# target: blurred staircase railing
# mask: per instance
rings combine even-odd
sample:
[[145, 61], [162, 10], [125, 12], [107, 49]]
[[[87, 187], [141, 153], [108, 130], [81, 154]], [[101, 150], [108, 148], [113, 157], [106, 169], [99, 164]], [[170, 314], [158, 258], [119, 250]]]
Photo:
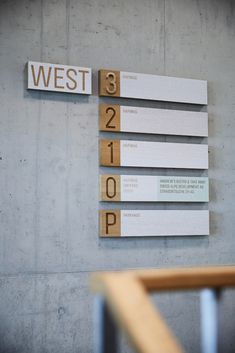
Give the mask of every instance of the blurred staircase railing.
[[95, 345], [94, 349], [95, 353], [117, 353], [117, 331], [119, 327], [129, 337], [129, 341], [138, 353], [182, 353], [183, 349], [169, 328], [157, 309], [148, 296], [148, 292], [172, 291], [181, 290], [201, 290], [201, 321], [202, 353], [218, 353], [218, 307], [219, 293], [224, 287], [235, 287], [235, 266], [223, 266], [221, 267], [187, 268], [147, 270], [115, 272], [108, 272], [93, 274], [91, 280], [91, 284], [92, 290], [96, 293], [95, 308]]

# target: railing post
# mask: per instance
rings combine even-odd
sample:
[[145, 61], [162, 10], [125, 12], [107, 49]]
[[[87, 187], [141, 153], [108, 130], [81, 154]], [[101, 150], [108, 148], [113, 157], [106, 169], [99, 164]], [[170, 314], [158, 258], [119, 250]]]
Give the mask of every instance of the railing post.
[[202, 353], [218, 353], [218, 307], [219, 291], [214, 289], [204, 289], [201, 293], [201, 337]]
[[118, 351], [117, 342], [118, 344], [117, 335], [117, 330], [116, 325], [113, 320], [110, 314], [106, 304], [102, 297], [97, 296], [95, 299], [94, 312], [94, 353], [117, 353]]

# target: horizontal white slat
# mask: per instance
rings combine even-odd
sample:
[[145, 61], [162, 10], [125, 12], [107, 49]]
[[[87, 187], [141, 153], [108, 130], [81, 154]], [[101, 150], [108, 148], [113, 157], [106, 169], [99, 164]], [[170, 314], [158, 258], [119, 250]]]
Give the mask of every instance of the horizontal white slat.
[[[121, 175], [120, 191], [120, 197], [121, 201], [150, 202], [208, 202], [208, 177], [196, 177], [162, 176], [131, 175]], [[112, 199], [108, 200], [112, 202]]]
[[120, 140], [120, 162], [121, 166], [144, 167], [176, 168], [199, 169], [208, 169], [208, 145], [200, 144], [191, 144], [173, 143], [155, 142], [137, 141], [129, 140]]
[[125, 237], [154, 236], [184, 236], [209, 235], [209, 210], [121, 210], [121, 236]]
[[200, 112], [186, 111], [163, 109], [156, 109], [135, 107], [121, 106], [120, 109], [120, 131], [127, 132], [158, 134], [178, 135], [193, 136], [208, 136], [208, 114], [205, 112]]
[[203, 80], [180, 78], [145, 74], [125, 72], [120, 71], [120, 96], [123, 97], [139, 99], [155, 100], [176, 102], [200, 104], [207, 105], [207, 81]]

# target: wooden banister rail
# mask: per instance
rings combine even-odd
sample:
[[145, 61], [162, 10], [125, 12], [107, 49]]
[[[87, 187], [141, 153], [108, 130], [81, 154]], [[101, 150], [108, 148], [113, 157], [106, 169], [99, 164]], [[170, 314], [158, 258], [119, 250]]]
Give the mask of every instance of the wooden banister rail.
[[137, 352], [142, 353], [182, 353], [183, 349], [146, 293], [151, 291], [178, 290], [183, 290], [209, 288], [220, 289], [224, 287], [235, 287], [235, 266], [223, 266], [221, 267], [189, 268], [148, 270], [100, 273], [93, 275], [91, 281], [92, 290], [104, 298], [104, 300], [114, 320], [127, 335]]
[[176, 290], [197, 289], [208, 287], [216, 288], [231, 287], [235, 286], [235, 266], [222, 266], [218, 267], [191, 268], [168, 269], [154, 270], [150, 270], [136, 271], [135, 275], [148, 291]]

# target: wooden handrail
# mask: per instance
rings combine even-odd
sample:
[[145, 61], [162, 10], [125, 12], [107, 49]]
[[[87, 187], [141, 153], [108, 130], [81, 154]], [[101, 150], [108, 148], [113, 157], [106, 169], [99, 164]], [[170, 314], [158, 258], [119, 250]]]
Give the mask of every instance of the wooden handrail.
[[115, 320], [128, 336], [130, 341], [135, 348], [137, 352], [144, 353], [182, 353], [183, 351], [175, 338], [165, 323], [163, 319], [150, 300], [143, 285], [132, 274], [113, 273], [111, 274], [105, 274], [98, 276], [94, 276], [92, 283], [93, 289], [103, 295], [110, 310]]
[[149, 291], [175, 290], [198, 289], [207, 287], [214, 288], [232, 287], [235, 286], [235, 266], [216, 266], [214, 267], [201, 267], [193, 268], [159, 269], [151, 270], [135, 271], [134, 275], [142, 282], [145, 288]]
[[219, 266], [217, 267], [193, 268], [163, 269], [101, 273], [93, 274], [91, 282], [92, 289], [103, 296], [114, 319], [120, 326], [128, 336], [137, 352], [142, 353], [182, 353], [183, 349], [151, 301], [147, 294], [148, 291], [153, 291], [195, 289], [203, 288], [207, 287], [218, 288], [235, 286], [235, 266]]

